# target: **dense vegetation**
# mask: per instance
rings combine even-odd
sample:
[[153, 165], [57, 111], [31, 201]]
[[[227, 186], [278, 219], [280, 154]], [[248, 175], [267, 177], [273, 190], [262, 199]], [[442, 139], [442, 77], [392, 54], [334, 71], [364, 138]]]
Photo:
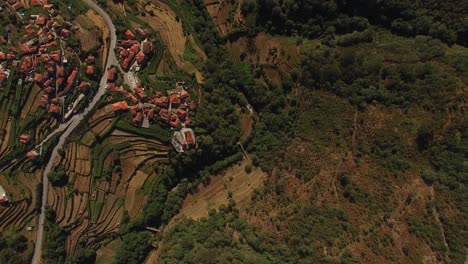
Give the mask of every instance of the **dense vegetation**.
[[[260, 231], [240, 218], [235, 204], [231, 202], [228, 207], [221, 206], [219, 212], [210, 211], [210, 217], [199, 222], [191, 220], [185, 220], [178, 223], [172, 228], [165, 241], [166, 246], [161, 257], [162, 263], [300, 263], [314, 263], [328, 261], [322, 257], [316, 258], [313, 253], [325, 245], [333, 243], [338, 238], [346, 235], [346, 232], [354, 232], [347, 222], [346, 217], [342, 211], [328, 208], [320, 209], [311, 207], [306, 209], [304, 214], [293, 218], [284, 230], [285, 234], [281, 239], [276, 238], [269, 233]], [[352, 259], [347, 254], [343, 254], [343, 261]], [[317, 213], [321, 217], [316, 217]]]
[[[388, 198], [401, 186], [415, 180], [413, 172], [435, 188], [435, 207], [430, 203], [398, 219], [408, 226], [410, 235], [422, 240], [432, 248], [437, 259], [455, 262], [463, 261], [463, 235], [457, 234], [455, 230], [464, 230], [463, 216], [467, 214], [461, 201], [466, 197], [465, 167], [459, 162], [466, 158], [462, 129], [466, 126], [460, 124], [465, 97], [462, 91], [467, 79], [466, 65], [468, 58], [464, 52], [456, 52], [443, 43], [454, 44], [457, 35], [459, 43], [464, 44], [464, 28], [460, 26], [461, 16], [445, 16], [443, 25], [433, 20], [445, 15], [420, 11], [433, 3], [390, 1], [369, 8], [371, 16], [340, 2], [333, 7], [334, 1], [302, 1], [307, 3], [284, 1], [244, 1], [243, 11], [253, 36], [264, 29], [281, 34], [300, 34], [307, 37], [321, 37], [325, 46], [318, 46], [304, 53], [299, 75], [283, 75], [279, 83], [258, 81], [264, 75], [258, 65], [233, 65], [242, 75], [242, 86], [237, 87], [258, 114], [255, 130], [246, 145], [254, 161], [268, 171], [278, 169], [254, 199], [250, 217], [270, 223], [265, 229], [252, 227], [249, 235], [236, 228], [231, 213], [224, 209], [199, 223], [191, 221], [182, 222], [171, 230], [163, 257], [166, 262], [216, 261], [241, 262], [333, 262], [354, 263], [356, 256], [349, 251], [348, 244], [364, 243], [370, 252], [363, 252], [356, 258], [366, 260], [369, 253], [392, 262], [402, 261], [394, 252], [395, 242], [386, 228], [395, 202]], [[324, 205], [317, 207], [300, 204], [323, 198], [329, 190], [316, 177], [331, 166], [337, 181], [331, 206]], [[308, 197], [305, 201], [292, 194], [296, 189], [288, 185], [288, 173], [298, 177], [305, 187]], [[373, 116], [377, 111], [388, 117], [379, 130], [372, 130]], [[422, 257], [423, 248], [413, 249], [403, 246], [403, 257]], [[415, 193], [410, 193], [404, 200], [405, 207], [412, 208], [417, 205]], [[376, 189], [361, 183], [359, 177], [380, 182]], [[321, 254], [324, 245], [343, 254]], [[383, 26], [404, 37], [398, 37], [370, 24]], [[263, 211], [263, 206], [280, 214], [276, 218]], [[364, 234], [359, 234], [354, 227], [368, 224]], [[357, 167], [341, 166], [340, 160], [355, 163]], [[456, 210], [447, 216], [444, 207], [448, 204]], [[291, 93], [293, 87], [299, 90], [299, 98], [294, 98]], [[404, 31], [399, 27], [407, 22], [412, 31]], [[404, 8], [409, 13], [402, 18], [398, 8]], [[361, 220], [348, 221], [348, 212]], [[451, 113], [451, 124], [446, 124], [447, 110]], [[208, 260], [208, 256], [215, 255], [221, 258]], [[419, 29], [414, 25], [425, 22]], [[448, 247], [442, 242], [444, 234]], [[256, 238], [242, 240], [243, 236]], [[369, 166], [369, 172], [361, 171]], [[440, 214], [440, 222], [434, 216]], [[213, 246], [212, 240], [219, 241]], [[267, 229], [272, 233], [265, 235]]]
[[65, 247], [66, 240], [67, 236], [67, 231], [56, 223], [56, 215], [54, 211], [49, 207], [46, 208], [45, 217], [46, 222], [45, 229], [45, 246], [44, 246], [42, 259], [43, 259], [45, 263], [65, 263], [67, 253]]
[[434, 0], [428, 1], [395, 0], [387, 1], [350, 1], [328, 0], [324, 1], [316, 0], [285, 1], [265, 0], [245, 0], [242, 8], [243, 14], [247, 16], [248, 26], [259, 31], [266, 29], [276, 33], [289, 34], [300, 34], [310, 38], [316, 38], [335, 31], [339, 34], [350, 33], [354, 31], [362, 31], [368, 28], [370, 24], [379, 25], [390, 29], [395, 33], [407, 36], [422, 35], [428, 35], [451, 44], [457, 42], [468, 46], [468, 38], [466, 10], [468, 9], [468, 2], [451, 0], [442, 2]]
[[22, 235], [8, 235], [3, 232], [0, 236], [0, 263], [11, 264], [17, 264], [30, 263], [30, 250], [28, 253], [28, 241], [26, 237]]

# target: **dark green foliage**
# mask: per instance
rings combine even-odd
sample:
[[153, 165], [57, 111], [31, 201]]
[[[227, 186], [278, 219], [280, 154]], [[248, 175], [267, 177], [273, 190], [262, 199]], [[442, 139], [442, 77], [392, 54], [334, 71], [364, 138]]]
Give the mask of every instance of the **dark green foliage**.
[[116, 254], [114, 258], [112, 263], [117, 264], [136, 264], [143, 263], [147, 256], [151, 248], [150, 239], [152, 234], [148, 232], [140, 232], [136, 233], [132, 232], [123, 236], [121, 246], [117, 249]]
[[64, 186], [67, 182], [68, 178], [66, 174], [65, 169], [63, 166], [64, 165], [57, 165], [59, 166], [53, 168], [48, 174], [47, 176], [50, 181], [51, 181], [52, 185], [57, 186]]
[[[344, 245], [349, 241], [346, 237], [346, 232], [354, 233], [342, 211], [329, 208], [320, 209], [312, 207], [307, 208], [293, 217], [287, 226], [284, 238], [279, 239], [270, 233], [265, 233], [254, 228], [239, 218], [234, 207], [220, 207], [220, 212], [211, 211], [209, 219], [203, 219], [198, 222], [191, 220], [185, 220], [176, 224], [170, 231], [161, 259], [163, 263], [319, 263], [325, 260], [316, 255], [324, 245], [328, 245], [341, 241]], [[346, 259], [353, 259], [348, 252]], [[238, 239], [234, 238], [236, 232]]]
[[[247, 19], [247, 27], [261, 31], [265, 29], [276, 33], [289, 34], [299, 34], [311, 38], [322, 36], [332, 27], [340, 34], [366, 30], [370, 24], [379, 25], [390, 29], [395, 33], [407, 36], [426, 35], [439, 39], [446, 43], [452, 44], [457, 41], [463, 45], [468, 45], [468, 36], [466, 26], [468, 22], [466, 11], [468, 7], [468, 1], [446, 1], [442, 2], [434, 0], [426, 1], [395, 0], [387, 1], [381, 1], [373, 0], [369, 1], [307, 0], [300, 0], [296, 1], [290, 0], [280, 1], [268, 0], [244, 1], [242, 12]], [[351, 43], [356, 40], [358, 36], [353, 36], [353, 41], [349, 40], [345, 42]]]
[[27, 238], [22, 235], [10, 235], [8, 236], [3, 233], [0, 233], [0, 263], [11, 264], [21, 264], [30, 263], [30, 256], [25, 256], [24, 252], [25, 253], [28, 247], [28, 242]]
[[91, 249], [86, 249], [80, 248], [75, 254], [75, 255], [71, 261], [71, 263], [76, 264], [86, 264], [95, 263], [96, 257], [96, 251], [95, 251]]
[[50, 221], [49, 217], [45, 216], [48, 222], [45, 228], [45, 245], [42, 253], [43, 253], [42, 259], [43, 259], [45, 263], [65, 263], [67, 253], [65, 247], [66, 239], [68, 235], [67, 231], [57, 224], [55, 222], [55, 217], [53, 218], [54, 222]]

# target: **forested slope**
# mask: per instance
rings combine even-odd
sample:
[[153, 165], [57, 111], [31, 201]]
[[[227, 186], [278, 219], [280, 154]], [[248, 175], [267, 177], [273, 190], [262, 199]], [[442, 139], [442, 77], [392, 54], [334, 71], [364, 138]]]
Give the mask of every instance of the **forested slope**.
[[[256, 112], [256, 122], [253, 133], [246, 142], [246, 147], [255, 164], [270, 173], [265, 186], [256, 192], [249, 207], [240, 209], [231, 203], [201, 222], [189, 220], [175, 225], [164, 238], [161, 259], [167, 262], [240, 263], [399, 263], [432, 262], [459, 263], [465, 260], [466, 200], [466, 100], [468, 50], [453, 43], [466, 44], [464, 3], [423, 1], [364, 1], [360, 3], [340, 1], [290, 1], [246, 0], [241, 7], [245, 22], [227, 36], [231, 46], [236, 47], [236, 41], [246, 38], [247, 48], [230, 54], [242, 54], [234, 68], [241, 69], [243, 77], [229, 82], [242, 84], [236, 87]], [[305, 38], [290, 38], [296, 43], [301, 62], [287, 73], [280, 67], [282, 58], [292, 56], [281, 43], [269, 51], [274, 63], [259, 63], [263, 46], [255, 45], [259, 33], [264, 31], [285, 36], [299, 35]], [[210, 24], [206, 11], [194, 27]], [[307, 38], [320, 38], [319, 44], [309, 45]], [[201, 2], [193, 1], [199, 10], [205, 10]]]

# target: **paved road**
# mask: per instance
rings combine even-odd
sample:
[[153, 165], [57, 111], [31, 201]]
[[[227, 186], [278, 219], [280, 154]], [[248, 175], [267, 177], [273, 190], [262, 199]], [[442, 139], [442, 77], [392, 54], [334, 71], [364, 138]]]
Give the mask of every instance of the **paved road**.
[[53, 163], [58, 154], [58, 150], [61, 149], [66, 139], [73, 131], [84, 117], [96, 104], [105, 93], [106, 89], [107, 75], [106, 69], [112, 65], [119, 65], [114, 51], [116, 44], [116, 40], [115, 27], [108, 14], [95, 3], [90, 0], [82, 0], [87, 4], [101, 16], [103, 17], [110, 31], [110, 36], [106, 66], [103, 70], [103, 76], [102, 76], [99, 88], [95, 96], [83, 113], [74, 116], [65, 123], [61, 124], [58, 129], [48, 136], [40, 145], [40, 146], [54, 135], [57, 133], [63, 132], [57, 145], [53, 150], [43, 175], [43, 191], [41, 213], [39, 216], [36, 241], [33, 258], [32, 259], [32, 264], [40, 263], [43, 238], [45, 217], [44, 213], [47, 202], [49, 181], [48, 180], [47, 175], [51, 170], [53, 166]]

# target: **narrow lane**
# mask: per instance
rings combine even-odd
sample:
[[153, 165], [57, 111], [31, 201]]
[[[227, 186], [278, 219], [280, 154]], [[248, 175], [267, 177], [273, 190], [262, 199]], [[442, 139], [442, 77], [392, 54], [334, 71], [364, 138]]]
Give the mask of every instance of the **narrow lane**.
[[49, 135], [44, 141], [40, 143], [40, 146], [55, 134], [64, 131], [58, 143], [53, 150], [43, 175], [43, 191], [41, 211], [38, 222], [36, 242], [32, 260], [32, 264], [40, 263], [42, 252], [43, 239], [45, 216], [45, 209], [47, 202], [49, 181], [48, 180], [47, 175], [51, 170], [53, 166], [53, 163], [58, 154], [58, 150], [62, 148], [65, 141], [86, 115], [97, 103], [105, 93], [107, 80], [106, 76], [107, 70], [111, 65], [118, 65], [118, 61], [114, 51], [116, 44], [116, 38], [115, 27], [107, 13], [91, 0], [82, 0], [100, 15], [105, 21], [110, 31], [110, 35], [106, 66], [103, 70], [103, 75], [101, 79], [99, 89], [91, 102], [83, 113], [74, 116], [65, 123], [61, 124], [58, 129]]

